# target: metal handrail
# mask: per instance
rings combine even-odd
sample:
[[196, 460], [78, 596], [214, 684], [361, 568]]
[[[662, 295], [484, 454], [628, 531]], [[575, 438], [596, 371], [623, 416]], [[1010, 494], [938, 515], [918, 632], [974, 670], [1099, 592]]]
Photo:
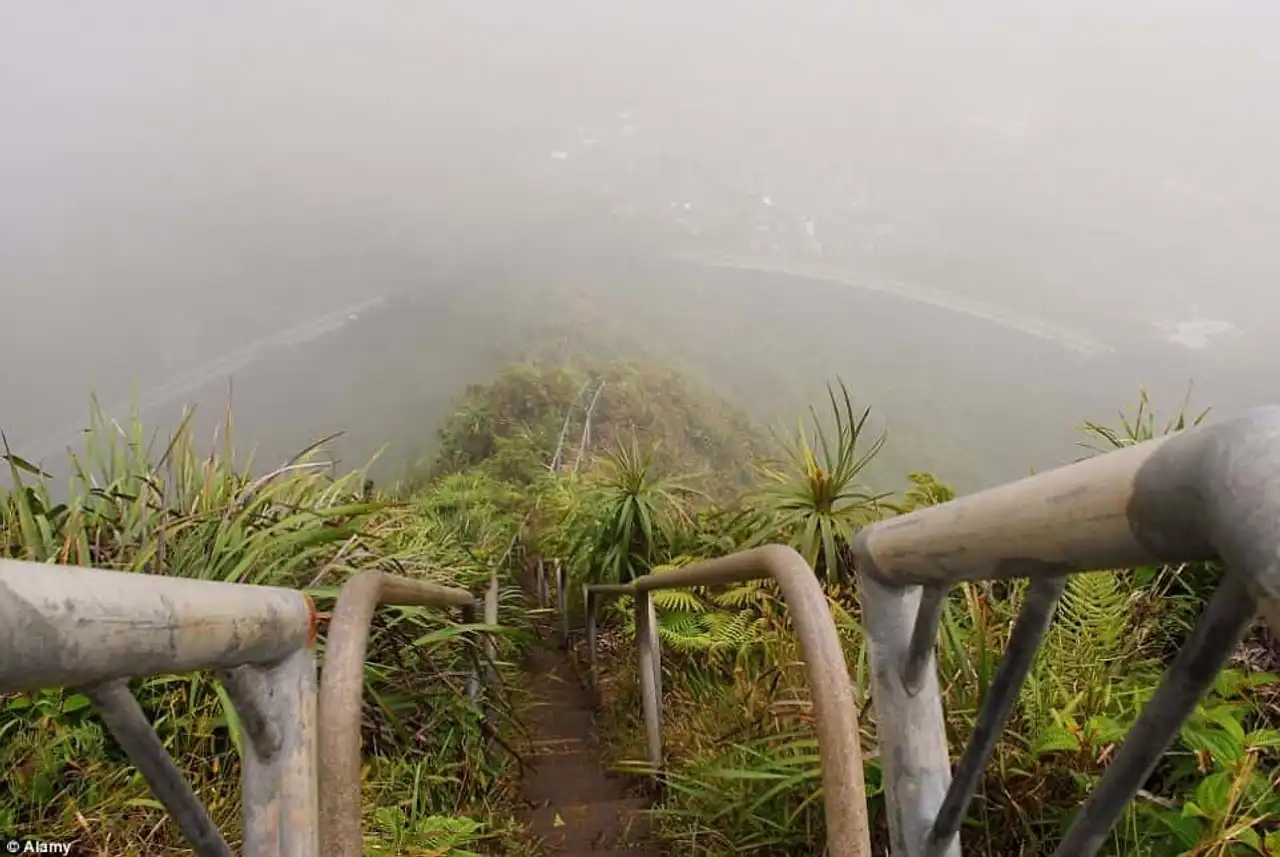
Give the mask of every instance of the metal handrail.
[[[0, 694], [56, 687], [75, 687], [88, 696], [106, 725], [200, 857], [231, 857], [229, 846], [155, 732], [128, 686], [129, 679], [209, 669], [223, 681], [244, 727], [247, 743], [243, 756], [244, 854], [250, 857], [356, 857], [363, 854], [360, 783], [361, 714], [365, 660], [372, 614], [378, 605], [437, 606], [461, 609], [463, 622], [475, 622], [477, 600], [467, 591], [371, 570], [349, 579], [340, 591], [329, 626], [323, 670], [318, 686], [315, 651], [317, 615], [310, 597], [297, 590], [5, 560], [0, 560]], [[491, 635], [484, 642], [487, 665], [476, 663], [468, 687], [474, 699], [482, 683], [493, 683], [495, 645]], [[484, 598], [485, 623], [497, 624], [498, 582], [494, 572]]]
[[230, 857], [228, 845], [148, 721], [126, 683], [132, 678], [216, 669], [238, 711], [247, 743], [242, 766], [244, 853], [253, 857], [319, 857], [315, 764], [316, 736], [315, 609], [308, 596], [295, 590], [6, 560], [0, 560], [0, 694], [72, 686], [88, 695], [106, 725], [200, 857]]
[[829, 854], [833, 857], [867, 857], [871, 854], [857, 707], [842, 646], [822, 586], [805, 560], [793, 549], [780, 545], [769, 545], [655, 574], [646, 575], [624, 585], [585, 585], [584, 592], [591, 689], [596, 689], [596, 612], [600, 601], [628, 594], [635, 599], [636, 631], [640, 664], [640, 677], [649, 761], [656, 769], [662, 766], [660, 646], [651, 592], [661, 590], [720, 585], [770, 577], [776, 581], [788, 606], [804, 658], [813, 704], [820, 753]]
[[[852, 543], [868, 642], [892, 851], [895, 857], [960, 857], [958, 830], [1070, 573], [1151, 563], [1222, 559], [1227, 569], [1206, 610], [1057, 850], [1056, 857], [1092, 857], [1258, 614], [1280, 634], [1280, 408], [1267, 408], [1226, 422], [1156, 439], [869, 526]], [[455, 607], [474, 622], [476, 599], [463, 590], [376, 572], [358, 575], [343, 586], [331, 621], [322, 685], [317, 691], [314, 604], [296, 590], [0, 560], [0, 693], [73, 686], [84, 692], [200, 857], [228, 856], [229, 848], [126, 687], [130, 678], [213, 669], [224, 683], [243, 725], [248, 750], [242, 755], [244, 852], [249, 857], [353, 857], [360, 854], [360, 712], [369, 623], [379, 603]], [[870, 854], [857, 713], [843, 652], [821, 586], [805, 561], [789, 547], [769, 545], [614, 586], [584, 586], [591, 683], [596, 687], [596, 609], [607, 597], [634, 596], [647, 747], [654, 767], [662, 766], [660, 649], [651, 591], [774, 578], [788, 604], [806, 662], [819, 739], [830, 855], [840, 857]], [[933, 649], [949, 586], [958, 581], [1021, 578], [1032, 581], [1003, 658], [952, 779]], [[486, 624], [497, 624], [497, 585], [493, 577], [485, 601]], [[558, 606], [567, 615], [565, 570], [556, 565]], [[546, 571], [539, 564], [538, 599], [548, 602]]]
[[[1280, 633], [1280, 408], [1267, 408], [1227, 421], [1138, 444], [870, 526], [851, 545], [862, 591], [863, 622], [869, 639], [873, 688], [894, 857], [960, 857], [958, 830], [1062, 590], [1065, 575], [1082, 571], [1123, 568], [1142, 564], [1222, 559], [1227, 569], [1205, 612], [1055, 853], [1059, 857], [1090, 857], [1095, 854], [1257, 615], [1263, 614], [1273, 634]], [[1028, 577], [1033, 581], [1004, 657], [952, 780], [932, 649], [948, 588], [959, 581]]]
[[[361, 805], [361, 732], [365, 661], [372, 617], [378, 605], [450, 607], [460, 609], [464, 623], [475, 622], [476, 600], [469, 591], [370, 570], [352, 577], [342, 586], [329, 624], [319, 697], [319, 779], [321, 822], [320, 840], [325, 857], [360, 857], [364, 852]], [[496, 624], [497, 590], [494, 577], [485, 600], [486, 622]]]

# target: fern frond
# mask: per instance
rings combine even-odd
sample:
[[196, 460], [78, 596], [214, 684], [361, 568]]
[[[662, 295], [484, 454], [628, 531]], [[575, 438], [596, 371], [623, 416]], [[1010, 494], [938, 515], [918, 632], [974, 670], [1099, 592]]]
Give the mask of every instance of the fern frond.
[[651, 598], [656, 608], [665, 611], [680, 611], [694, 613], [706, 612], [707, 606], [697, 594], [690, 590], [672, 589], [670, 590], [656, 590], [651, 592]]

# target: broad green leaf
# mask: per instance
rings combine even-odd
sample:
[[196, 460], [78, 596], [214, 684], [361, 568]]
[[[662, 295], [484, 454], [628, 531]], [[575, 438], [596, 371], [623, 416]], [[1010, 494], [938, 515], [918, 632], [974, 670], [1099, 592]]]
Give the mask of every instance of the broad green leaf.
[[1226, 772], [1217, 772], [1203, 779], [1197, 786], [1195, 792], [1195, 803], [1207, 814], [1215, 818], [1220, 818], [1229, 809], [1231, 786], [1231, 778]]
[[1238, 760], [1244, 756], [1244, 750], [1240, 742], [1235, 741], [1231, 736], [1222, 730], [1206, 728], [1196, 724], [1188, 723], [1181, 731], [1180, 736], [1184, 744], [1191, 750], [1208, 752], [1217, 764], [1225, 765]]
[[1173, 811], [1164, 810], [1154, 813], [1155, 818], [1174, 835], [1180, 845], [1186, 848], [1193, 848], [1202, 838], [1204, 826], [1200, 819], [1202, 815], [1197, 811], [1193, 814], [1187, 814], [1184, 806], [1184, 810], [1181, 814]]

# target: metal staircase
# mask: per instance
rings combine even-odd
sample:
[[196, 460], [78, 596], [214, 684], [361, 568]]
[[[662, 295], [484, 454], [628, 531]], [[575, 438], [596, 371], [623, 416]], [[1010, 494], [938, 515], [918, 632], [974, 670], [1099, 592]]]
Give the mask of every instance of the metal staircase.
[[[1280, 408], [1269, 409], [1137, 445], [873, 525], [860, 533], [853, 545], [872, 662], [874, 703], [894, 857], [959, 857], [958, 830], [1051, 616], [1066, 574], [1151, 563], [1222, 559], [1227, 569], [1211, 601], [1110, 767], [1056, 850], [1059, 857], [1090, 857], [1098, 849], [1258, 613], [1280, 633]], [[470, 622], [483, 610], [486, 624], [498, 624], [496, 579], [485, 596], [376, 572], [359, 575], [344, 585], [328, 629], [323, 674], [316, 671], [317, 614], [308, 596], [294, 590], [0, 560], [0, 694], [61, 686], [78, 688], [92, 700], [101, 718], [201, 857], [230, 854], [229, 847], [165, 750], [128, 688], [129, 679], [213, 669], [233, 700], [248, 739], [242, 765], [245, 857], [354, 857], [362, 853], [359, 782], [360, 706], [369, 621], [379, 604], [421, 605], [459, 611]], [[778, 582], [804, 650], [820, 740], [829, 855], [863, 857], [870, 855], [857, 716], [847, 670], [821, 586], [801, 558], [785, 546], [766, 546], [614, 586], [585, 586], [586, 629], [594, 676], [597, 608], [606, 599], [624, 594], [634, 597], [648, 753], [655, 773], [662, 768], [662, 680], [651, 591], [769, 577]], [[1019, 578], [1033, 580], [1009, 647], [954, 772], [946, 740], [932, 650], [946, 593], [956, 581]], [[566, 569], [554, 566], [562, 630], [568, 628]], [[475, 694], [492, 673], [478, 656], [471, 687]], [[541, 564], [539, 592], [547, 596], [546, 569]]]

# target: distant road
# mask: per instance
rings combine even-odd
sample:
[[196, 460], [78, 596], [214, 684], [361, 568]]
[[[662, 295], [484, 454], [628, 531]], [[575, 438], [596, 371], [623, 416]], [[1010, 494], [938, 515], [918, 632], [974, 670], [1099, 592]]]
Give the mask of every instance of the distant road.
[[709, 267], [772, 273], [828, 282], [891, 295], [902, 299], [946, 309], [1052, 342], [1089, 357], [1111, 354], [1115, 349], [1081, 331], [975, 299], [958, 296], [939, 290], [888, 279], [868, 277], [832, 267], [775, 258], [716, 254], [681, 253], [676, 256], [679, 260]]
[[[160, 385], [141, 392], [134, 398], [117, 400], [104, 406], [105, 415], [117, 418], [129, 413], [136, 403], [139, 413], [186, 404], [193, 394], [214, 384], [225, 381], [238, 371], [259, 362], [270, 354], [284, 351], [318, 340], [358, 319], [360, 315], [386, 304], [387, 296], [379, 296], [350, 304], [280, 330], [197, 366]], [[67, 447], [77, 447], [86, 425], [83, 419], [72, 425], [66, 425], [47, 434], [48, 442], [24, 447], [21, 454], [37, 462], [49, 457], [61, 455]]]

